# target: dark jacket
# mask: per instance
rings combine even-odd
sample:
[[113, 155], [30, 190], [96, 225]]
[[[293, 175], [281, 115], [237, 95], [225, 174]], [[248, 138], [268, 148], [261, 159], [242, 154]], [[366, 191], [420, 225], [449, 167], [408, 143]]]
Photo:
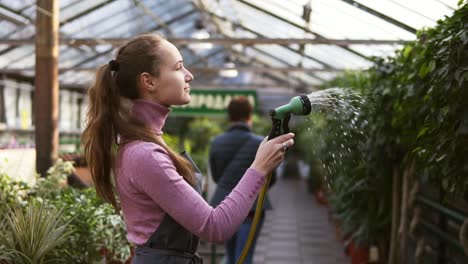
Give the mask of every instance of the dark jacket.
[[[263, 137], [254, 134], [246, 123], [236, 123], [229, 128], [226, 132], [214, 138], [211, 144], [209, 159], [211, 172], [213, 180], [217, 183], [217, 188], [210, 202], [210, 204], [214, 207], [221, 203], [237, 184], [250, 166], [255, 158], [258, 147], [263, 140]], [[267, 194], [264, 204], [264, 209], [273, 209]], [[272, 175], [270, 186], [275, 182], [275, 175]], [[251, 210], [255, 211], [256, 202]]]

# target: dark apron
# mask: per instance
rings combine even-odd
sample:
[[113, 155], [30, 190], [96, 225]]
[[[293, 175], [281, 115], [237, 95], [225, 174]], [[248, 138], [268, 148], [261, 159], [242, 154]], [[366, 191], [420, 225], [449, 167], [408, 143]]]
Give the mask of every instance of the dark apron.
[[[158, 229], [153, 233], [145, 245], [136, 247], [134, 256], [131, 263], [134, 264], [157, 264], [161, 263], [168, 264], [203, 264], [202, 258], [196, 254], [199, 242], [199, 238], [187, 230], [175, 221], [173, 218], [166, 214]], [[193, 187], [201, 194], [201, 183], [202, 177], [200, 172], [187, 153], [183, 151], [182, 155], [190, 161], [192, 162], [196, 171], [197, 185]]]

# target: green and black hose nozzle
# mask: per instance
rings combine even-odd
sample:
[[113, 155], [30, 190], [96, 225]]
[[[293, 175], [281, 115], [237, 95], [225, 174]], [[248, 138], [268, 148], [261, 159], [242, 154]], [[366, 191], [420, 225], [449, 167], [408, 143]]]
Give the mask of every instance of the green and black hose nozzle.
[[302, 94], [292, 98], [289, 103], [276, 108], [276, 109], [270, 111], [270, 115], [272, 120], [272, 127], [270, 133], [268, 137], [269, 140], [283, 134], [289, 133], [289, 122], [291, 114], [298, 115], [307, 115], [311, 113], [311, 103], [307, 95]]
[[[272, 120], [272, 127], [269, 135], [268, 140], [272, 139], [283, 134], [289, 133], [289, 122], [291, 114], [298, 115], [307, 115], [311, 113], [311, 103], [307, 95], [302, 94], [292, 98], [289, 103], [270, 111], [270, 115]], [[262, 210], [266, 192], [271, 178], [271, 174], [267, 176], [266, 182], [261, 189], [257, 202], [256, 209], [250, 232], [249, 233], [248, 238], [240, 256], [239, 257], [236, 263], [239, 264], [243, 264], [246, 258], [253, 241]]]

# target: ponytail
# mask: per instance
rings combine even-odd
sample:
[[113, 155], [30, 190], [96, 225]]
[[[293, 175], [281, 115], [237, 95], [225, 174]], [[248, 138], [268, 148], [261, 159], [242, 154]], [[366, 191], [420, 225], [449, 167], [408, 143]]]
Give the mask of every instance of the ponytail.
[[82, 136], [82, 140], [84, 147], [84, 153], [98, 195], [107, 202], [114, 206], [114, 208], [119, 208], [115, 194], [114, 187], [111, 174], [115, 160], [117, 141], [117, 130], [115, 126], [116, 121], [118, 122], [119, 116], [120, 100], [112, 74], [108, 64], [98, 68], [94, 84], [89, 89], [88, 93], [90, 101], [86, 119], [87, 124]]

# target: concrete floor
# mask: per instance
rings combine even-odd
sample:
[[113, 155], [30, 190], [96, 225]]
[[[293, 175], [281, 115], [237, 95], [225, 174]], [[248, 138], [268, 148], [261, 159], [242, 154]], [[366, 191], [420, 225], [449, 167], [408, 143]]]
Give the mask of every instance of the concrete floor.
[[259, 239], [254, 257], [255, 264], [326, 264], [339, 264], [350, 263], [344, 252], [344, 246], [336, 239], [334, 226], [329, 222], [328, 212], [327, 208], [317, 203], [313, 195], [307, 192], [305, 181], [298, 179], [281, 179], [270, 189], [270, 198], [274, 206], [274, 210], [268, 211], [264, 225]]

